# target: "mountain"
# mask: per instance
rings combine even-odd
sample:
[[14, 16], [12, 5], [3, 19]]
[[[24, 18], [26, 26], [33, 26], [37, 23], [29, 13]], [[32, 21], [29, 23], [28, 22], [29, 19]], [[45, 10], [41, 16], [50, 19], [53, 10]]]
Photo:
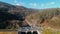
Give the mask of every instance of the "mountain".
[[16, 29], [20, 27], [31, 26], [30, 24], [32, 24], [33, 27], [35, 23], [36, 26], [46, 27], [46, 26], [54, 28], [57, 27], [55, 28], [59, 28], [60, 22], [59, 24], [60, 20], [59, 21], [60, 17], [60, 8], [52, 8], [46, 9], [42, 9], [38, 10], [40, 9], [27, 8], [23, 6], [18, 6], [9, 4], [4, 2], [0, 2], [0, 29]]
[[15, 6], [7, 3], [1, 2], [0, 3], [0, 8], [2, 8], [5, 13], [7, 9], [9, 13], [14, 14], [19, 14], [17, 15], [22, 14], [20, 15], [25, 16], [31, 13], [33, 13], [39, 10], [35, 9], [27, 8], [23, 6]]
[[4, 2], [0, 2], [0, 29], [16, 29], [21, 26], [29, 26], [28, 23], [25, 22], [25, 20], [26, 16], [27, 16], [34, 13], [38, 12], [38, 10], [36, 9], [27, 8], [23, 6], [18, 6], [9, 4]]
[[28, 23], [32, 25], [32, 26], [36, 25], [34, 26], [44, 27], [48, 27], [46, 28], [50, 27], [54, 29], [60, 29], [60, 8], [50, 8], [48, 9], [40, 9], [40, 12], [33, 14], [29, 14], [31, 15], [27, 16], [25, 20], [27, 21], [25, 22], [30, 22]]

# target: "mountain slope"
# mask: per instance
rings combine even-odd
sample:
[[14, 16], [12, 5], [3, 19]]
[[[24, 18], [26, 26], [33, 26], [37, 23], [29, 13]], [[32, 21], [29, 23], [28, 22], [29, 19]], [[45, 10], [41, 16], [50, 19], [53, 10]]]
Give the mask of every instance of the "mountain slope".
[[30, 14], [31, 13], [37, 12], [39, 10], [35, 9], [27, 8], [23, 6], [15, 6], [4, 2], [0, 2], [0, 8], [4, 11], [2, 12], [6, 12], [7, 9], [9, 13], [14, 14], [19, 14], [17, 15], [21, 14], [22, 16], [26, 16]]
[[59, 8], [53, 8], [49, 9], [45, 9], [41, 10], [40, 11], [39, 13], [31, 14], [31, 15], [26, 17], [27, 21], [31, 22], [29, 23], [33, 25], [35, 24], [37, 26], [45, 27], [58, 28], [60, 29], [60, 12]]
[[30, 14], [38, 12], [37, 11], [37, 10], [24, 7], [25, 6], [15, 6], [4, 2], [0, 2], [0, 29], [16, 29], [21, 26], [29, 26], [28, 23], [24, 22], [26, 16]]

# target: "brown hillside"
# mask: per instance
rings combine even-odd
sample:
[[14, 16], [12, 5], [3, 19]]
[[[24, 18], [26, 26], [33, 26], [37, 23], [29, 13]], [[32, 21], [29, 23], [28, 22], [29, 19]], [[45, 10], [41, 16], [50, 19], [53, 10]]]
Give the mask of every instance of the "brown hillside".
[[60, 13], [59, 8], [51, 9], [53, 8], [49, 9], [45, 9], [40, 11], [40, 13], [36, 13], [29, 16], [28, 15], [26, 19], [32, 24], [35, 24], [36, 26], [47, 27], [56, 28], [60, 29]]

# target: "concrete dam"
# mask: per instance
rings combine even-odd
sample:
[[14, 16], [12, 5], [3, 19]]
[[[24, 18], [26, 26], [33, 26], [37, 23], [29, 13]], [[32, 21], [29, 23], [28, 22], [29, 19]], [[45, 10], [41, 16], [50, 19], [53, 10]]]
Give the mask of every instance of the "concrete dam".
[[18, 34], [42, 34], [43, 30], [42, 31], [41, 27], [35, 27], [37, 26], [33, 27], [20, 27], [20, 29], [18, 29]]
[[42, 34], [43, 30], [42, 27], [39, 27], [35, 25], [36, 23], [35, 24], [31, 24], [27, 19], [26, 22], [31, 26], [29, 27], [30, 26], [24, 27], [20, 27], [18, 30], [18, 34]]

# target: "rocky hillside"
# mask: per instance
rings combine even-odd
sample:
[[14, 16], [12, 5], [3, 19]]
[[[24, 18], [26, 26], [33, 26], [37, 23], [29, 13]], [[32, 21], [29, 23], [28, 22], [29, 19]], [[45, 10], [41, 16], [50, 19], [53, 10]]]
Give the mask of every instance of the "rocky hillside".
[[60, 8], [56, 8], [44, 9], [39, 9], [41, 10], [37, 9], [27, 8], [23, 6], [15, 6], [7, 3], [1, 2], [0, 3], [0, 29], [18, 29], [19, 27], [28, 26], [32, 26], [30, 25], [34, 26], [33, 25], [44, 27], [49, 27], [56, 28], [54, 27], [59, 28], [60, 28], [59, 25], [60, 27]]
[[[25, 22], [24, 21], [26, 16], [30, 14], [35, 13], [38, 11], [33, 9], [32, 9], [21, 6], [15, 6], [4, 2], [0, 2], [0, 29], [16, 29], [21, 26], [30, 26]], [[24, 25], [24, 23], [25, 23], [25, 24]]]
[[[2, 12], [8, 12], [8, 13], [20, 15], [25, 16], [30, 15], [28, 14], [33, 13], [39, 10], [35, 9], [27, 8], [23, 6], [15, 6], [7, 3], [1, 2], [0, 3], [0, 8], [4, 11]], [[7, 10], [8, 10], [9, 11], [7, 11]]]
[[39, 13], [31, 14], [29, 17], [28, 15], [26, 19], [30, 24], [43, 27], [48, 27], [55, 28], [59, 28], [60, 30], [60, 9], [59, 11], [60, 8], [52, 8], [50, 9], [41, 9]]

